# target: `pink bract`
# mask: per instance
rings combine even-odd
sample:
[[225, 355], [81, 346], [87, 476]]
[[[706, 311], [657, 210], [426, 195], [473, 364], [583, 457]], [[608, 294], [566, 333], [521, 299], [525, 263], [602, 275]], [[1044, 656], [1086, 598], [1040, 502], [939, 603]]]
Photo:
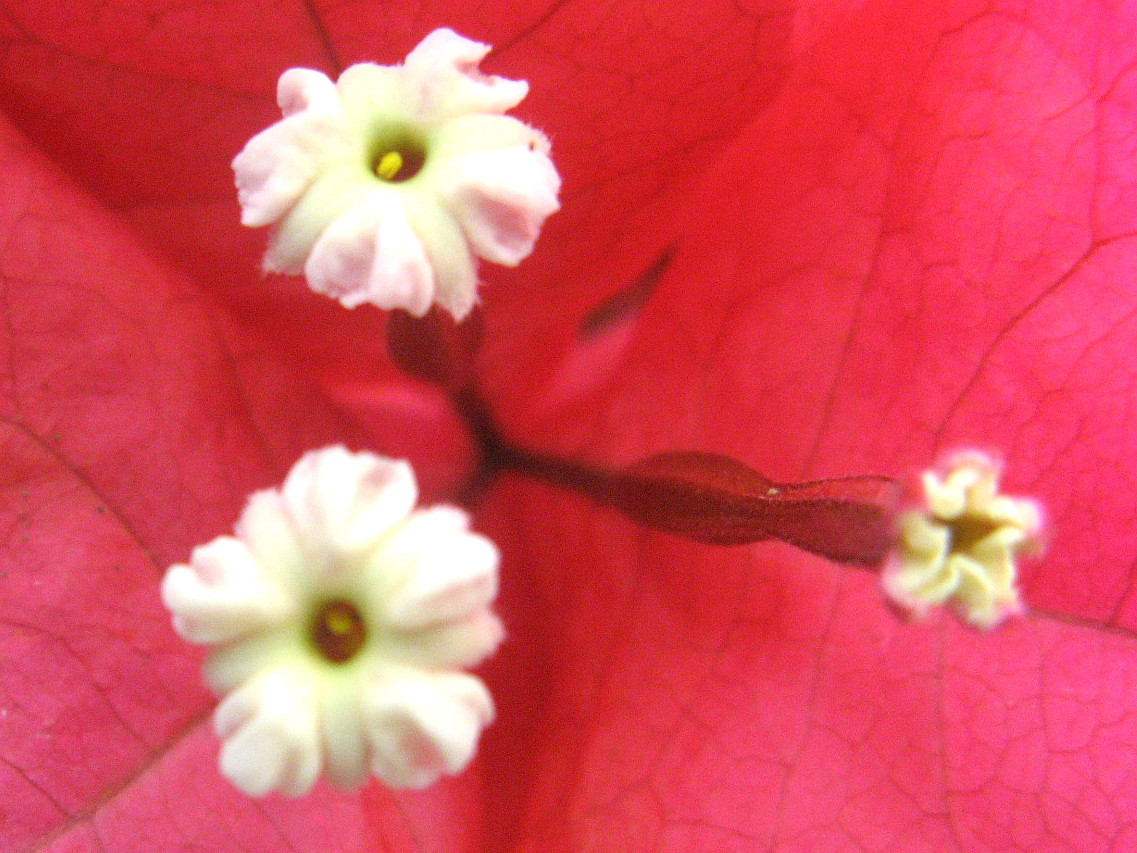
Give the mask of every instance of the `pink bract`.
[[[5, 12], [0, 175], [3, 456], [0, 466], [0, 644], [0, 848], [16, 850], [501, 851], [1104, 851], [1137, 848], [1136, 703], [1137, 433], [1133, 430], [1137, 288], [1137, 11], [1102, 2], [855, 2], [466, 4], [68, 3], [11, 0]], [[987, 635], [943, 618], [909, 626], [884, 606], [874, 577], [774, 544], [722, 550], [651, 534], [588, 502], [512, 476], [491, 490], [474, 523], [500, 545], [506, 643], [487, 673], [500, 714], [471, 773], [419, 794], [341, 794], [323, 786], [304, 801], [243, 799], [218, 776], [198, 653], [175, 639], [157, 596], [161, 571], [233, 524], [248, 491], [277, 482], [304, 450], [338, 441], [413, 460], [431, 500], [452, 498], [473, 462], [470, 439], [438, 391], [402, 377], [386, 357], [379, 311], [344, 312], [293, 282], [259, 275], [260, 236], [239, 228], [227, 164], [247, 137], [273, 120], [275, 79], [283, 68], [395, 61], [436, 25], [497, 45], [484, 69], [531, 83], [521, 116], [549, 132], [565, 182], [562, 209], [523, 268], [487, 274], [481, 386], [512, 437], [535, 448], [618, 466], [674, 448], [726, 453], [779, 481], [875, 472], [909, 478], [950, 450], [976, 446], [1006, 459], [1005, 490], [1042, 501], [1050, 524], [1047, 556], [1024, 567], [1029, 616]], [[638, 319], [582, 335], [581, 322], [674, 244], [674, 256]]]

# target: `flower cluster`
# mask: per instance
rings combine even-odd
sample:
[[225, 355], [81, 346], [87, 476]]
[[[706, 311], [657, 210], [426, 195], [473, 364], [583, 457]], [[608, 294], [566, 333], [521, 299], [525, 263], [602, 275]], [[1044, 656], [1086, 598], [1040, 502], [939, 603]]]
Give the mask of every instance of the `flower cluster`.
[[[306, 454], [279, 489], [253, 494], [234, 532], [198, 548], [164, 577], [163, 597], [183, 638], [212, 647], [206, 676], [223, 698], [215, 715], [223, 773], [250, 795], [307, 793], [322, 772], [341, 787], [358, 786], [371, 772], [393, 787], [421, 787], [466, 767], [494, 710], [484, 683], [465, 671], [491, 653], [502, 639], [502, 626], [489, 608], [497, 591], [497, 549], [469, 529], [466, 514], [449, 506], [414, 512], [417, 490], [408, 464], [335, 446]], [[512, 267], [530, 254], [545, 219], [558, 208], [559, 180], [545, 135], [504, 114], [527, 96], [526, 83], [482, 75], [477, 67], [490, 48], [444, 29], [430, 33], [400, 66], [353, 65], [335, 81], [311, 69], [290, 69], [278, 81], [282, 120], [254, 137], [233, 161], [243, 225], [274, 227], [263, 266], [270, 272], [304, 273], [311, 287], [351, 308], [365, 303], [422, 316], [437, 304], [461, 321], [477, 302], [477, 257]], [[757, 541], [781, 530], [788, 541], [846, 561], [878, 564], [889, 543], [891, 504], [885, 510], [873, 477], [779, 487], [734, 460], [710, 454], [678, 453], [657, 456], [621, 475], [589, 474], [603, 496], [643, 523], [718, 545]], [[949, 601], [973, 625], [989, 627], [1022, 609], [1015, 584], [1017, 556], [1037, 546], [1042, 517], [1036, 502], [998, 495], [999, 466], [982, 454], [969, 451], [923, 477], [925, 507], [902, 516], [896, 552], [883, 573], [888, 597], [918, 614]]]
[[[469, 531], [465, 513], [447, 506], [412, 513], [418, 491], [407, 463], [335, 447], [309, 453], [295, 465], [281, 489], [253, 494], [234, 532], [195, 549], [189, 562], [168, 569], [162, 591], [177, 630], [185, 639], [213, 647], [206, 677], [223, 699], [214, 717], [224, 774], [251, 796], [278, 790], [294, 796], [307, 792], [323, 771], [341, 787], [357, 787], [371, 771], [392, 787], [421, 787], [466, 767], [494, 710], [484, 683], [463, 671], [493, 652], [502, 637], [502, 625], [489, 609], [497, 588], [497, 550], [488, 540]], [[512, 267], [530, 254], [545, 218], [558, 209], [560, 179], [549, 157], [549, 142], [541, 133], [504, 114], [527, 95], [527, 83], [482, 75], [477, 67], [490, 48], [442, 28], [428, 35], [400, 66], [354, 65], [334, 82], [316, 70], [290, 69], [281, 76], [277, 93], [284, 119], [255, 136], [233, 162], [243, 225], [275, 225], [264, 263], [267, 271], [305, 274], [311, 287], [350, 308], [366, 303], [423, 316], [436, 303], [460, 321], [476, 301], [476, 256]]]
[[170, 567], [161, 589], [177, 630], [186, 640], [214, 647], [206, 668], [209, 682], [224, 698], [215, 713], [215, 729], [224, 740], [221, 771], [250, 796], [278, 790], [291, 795], [306, 794], [322, 771], [341, 787], [357, 787], [371, 771], [392, 787], [422, 787], [469, 764], [482, 730], [494, 718], [491, 697], [480, 679], [457, 670], [477, 664], [494, 650], [502, 637], [501, 623], [488, 608], [497, 592], [498, 552], [489, 540], [468, 530], [466, 514], [450, 506], [412, 512], [418, 491], [407, 463], [333, 447], [306, 454], [292, 469], [281, 489], [254, 493], [236, 526], [236, 537], [223, 536], [195, 549], [189, 563]]
[[366, 303], [422, 316], [436, 303], [461, 321], [475, 304], [477, 281], [476, 257], [513, 267], [530, 254], [545, 218], [558, 209], [559, 177], [549, 157], [550, 144], [542, 133], [505, 114], [527, 95], [527, 83], [482, 75], [476, 67], [491, 48], [441, 28], [427, 36], [398, 67], [358, 64], [343, 72], [336, 83], [318, 71], [297, 68], [286, 71], [278, 82], [278, 103], [285, 118], [254, 137], [233, 161], [244, 225], [255, 227], [276, 224], [264, 262], [266, 271], [305, 275], [311, 287], [351, 308]]

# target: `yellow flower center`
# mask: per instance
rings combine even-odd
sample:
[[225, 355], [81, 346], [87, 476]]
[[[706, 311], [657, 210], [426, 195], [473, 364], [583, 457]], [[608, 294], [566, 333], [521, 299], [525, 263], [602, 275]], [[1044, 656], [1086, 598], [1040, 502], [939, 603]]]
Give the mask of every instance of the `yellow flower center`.
[[425, 139], [416, 129], [399, 125], [392, 125], [381, 129], [373, 136], [369, 150], [370, 157], [369, 164], [372, 171], [380, 180], [391, 183], [400, 183], [414, 178], [422, 169], [425, 164], [427, 153]]
[[330, 662], [338, 664], [345, 663], [353, 658], [359, 651], [365, 642], [367, 633], [363, 618], [358, 609], [350, 602], [340, 599], [335, 599], [324, 604], [317, 611], [311, 623], [311, 639], [319, 653]]
[[397, 151], [393, 150], [385, 153], [381, 156], [376, 167], [376, 172], [378, 176], [388, 181], [394, 181], [402, 170], [404, 165], [404, 160], [402, 155]]

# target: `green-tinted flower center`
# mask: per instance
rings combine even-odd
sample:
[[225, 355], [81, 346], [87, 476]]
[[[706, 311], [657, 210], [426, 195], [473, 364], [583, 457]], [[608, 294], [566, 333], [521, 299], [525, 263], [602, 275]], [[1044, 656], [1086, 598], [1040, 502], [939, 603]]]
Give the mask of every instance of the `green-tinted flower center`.
[[354, 605], [342, 599], [334, 599], [323, 604], [315, 613], [310, 628], [312, 641], [319, 653], [328, 661], [338, 664], [346, 663], [358, 653], [366, 640], [367, 632], [362, 615]]
[[982, 540], [999, 529], [1001, 525], [981, 515], [966, 514], [954, 520], [947, 522], [950, 538], [949, 550], [954, 553], [967, 553]]
[[377, 177], [386, 182], [399, 183], [409, 180], [417, 175], [422, 169], [426, 159], [426, 147], [420, 136], [412, 130], [404, 127], [391, 127], [383, 130], [376, 135], [371, 151], [370, 168]]

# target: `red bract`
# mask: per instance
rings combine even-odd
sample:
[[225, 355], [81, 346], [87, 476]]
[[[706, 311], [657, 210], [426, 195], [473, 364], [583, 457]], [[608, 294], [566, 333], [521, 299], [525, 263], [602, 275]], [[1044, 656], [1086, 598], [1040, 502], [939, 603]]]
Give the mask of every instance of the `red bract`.
[[[2, 103], [16, 128], [3, 133], [3, 437], [3, 698], [0, 707], [0, 846], [13, 850], [160, 849], [540, 851], [1126, 850], [1137, 846], [1135, 602], [1137, 467], [1133, 431], [1137, 97], [1137, 14], [1086, 0], [999, 4], [881, 2], [696, 6], [570, 3], [515, 10], [472, 4], [53, 4], [7, 3]], [[873, 577], [773, 543], [724, 550], [651, 533], [588, 501], [512, 476], [489, 492], [479, 523], [502, 546], [508, 642], [491, 669], [500, 714], [477, 771], [419, 796], [320, 791], [310, 799], [247, 801], [218, 777], [196, 653], [174, 639], [156, 592], [161, 569], [233, 523], [246, 491], [277, 480], [302, 450], [343, 438], [432, 467], [436, 492], [452, 492], [470, 464], [454, 419], [438, 394], [399, 376], [386, 359], [378, 312], [347, 312], [256, 270], [261, 235], [239, 230], [227, 161], [272, 115], [271, 88], [282, 67], [396, 59], [438, 24], [503, 47], [487, 70], [531, 81], [524, 117], [550, 133], [566, 193], [535, 255], [486, 289], [481, 386], [508, 434], [536, 450], [615, 467], [678, 448], [728, 454], [779, 482], [873, 473], [907, 477], [956, 447], [981, 446], [1005, 457], [1007, 492], [1039, 498], [1050, 512], [1050, 551], [1027, 572], [1026, 600], [1041, 612], [987, 635], [942, 619], [904, 625], [883, 605]], [[674, 244], [674, 257], [639, 316], [599, 330], [587, 318]]]

